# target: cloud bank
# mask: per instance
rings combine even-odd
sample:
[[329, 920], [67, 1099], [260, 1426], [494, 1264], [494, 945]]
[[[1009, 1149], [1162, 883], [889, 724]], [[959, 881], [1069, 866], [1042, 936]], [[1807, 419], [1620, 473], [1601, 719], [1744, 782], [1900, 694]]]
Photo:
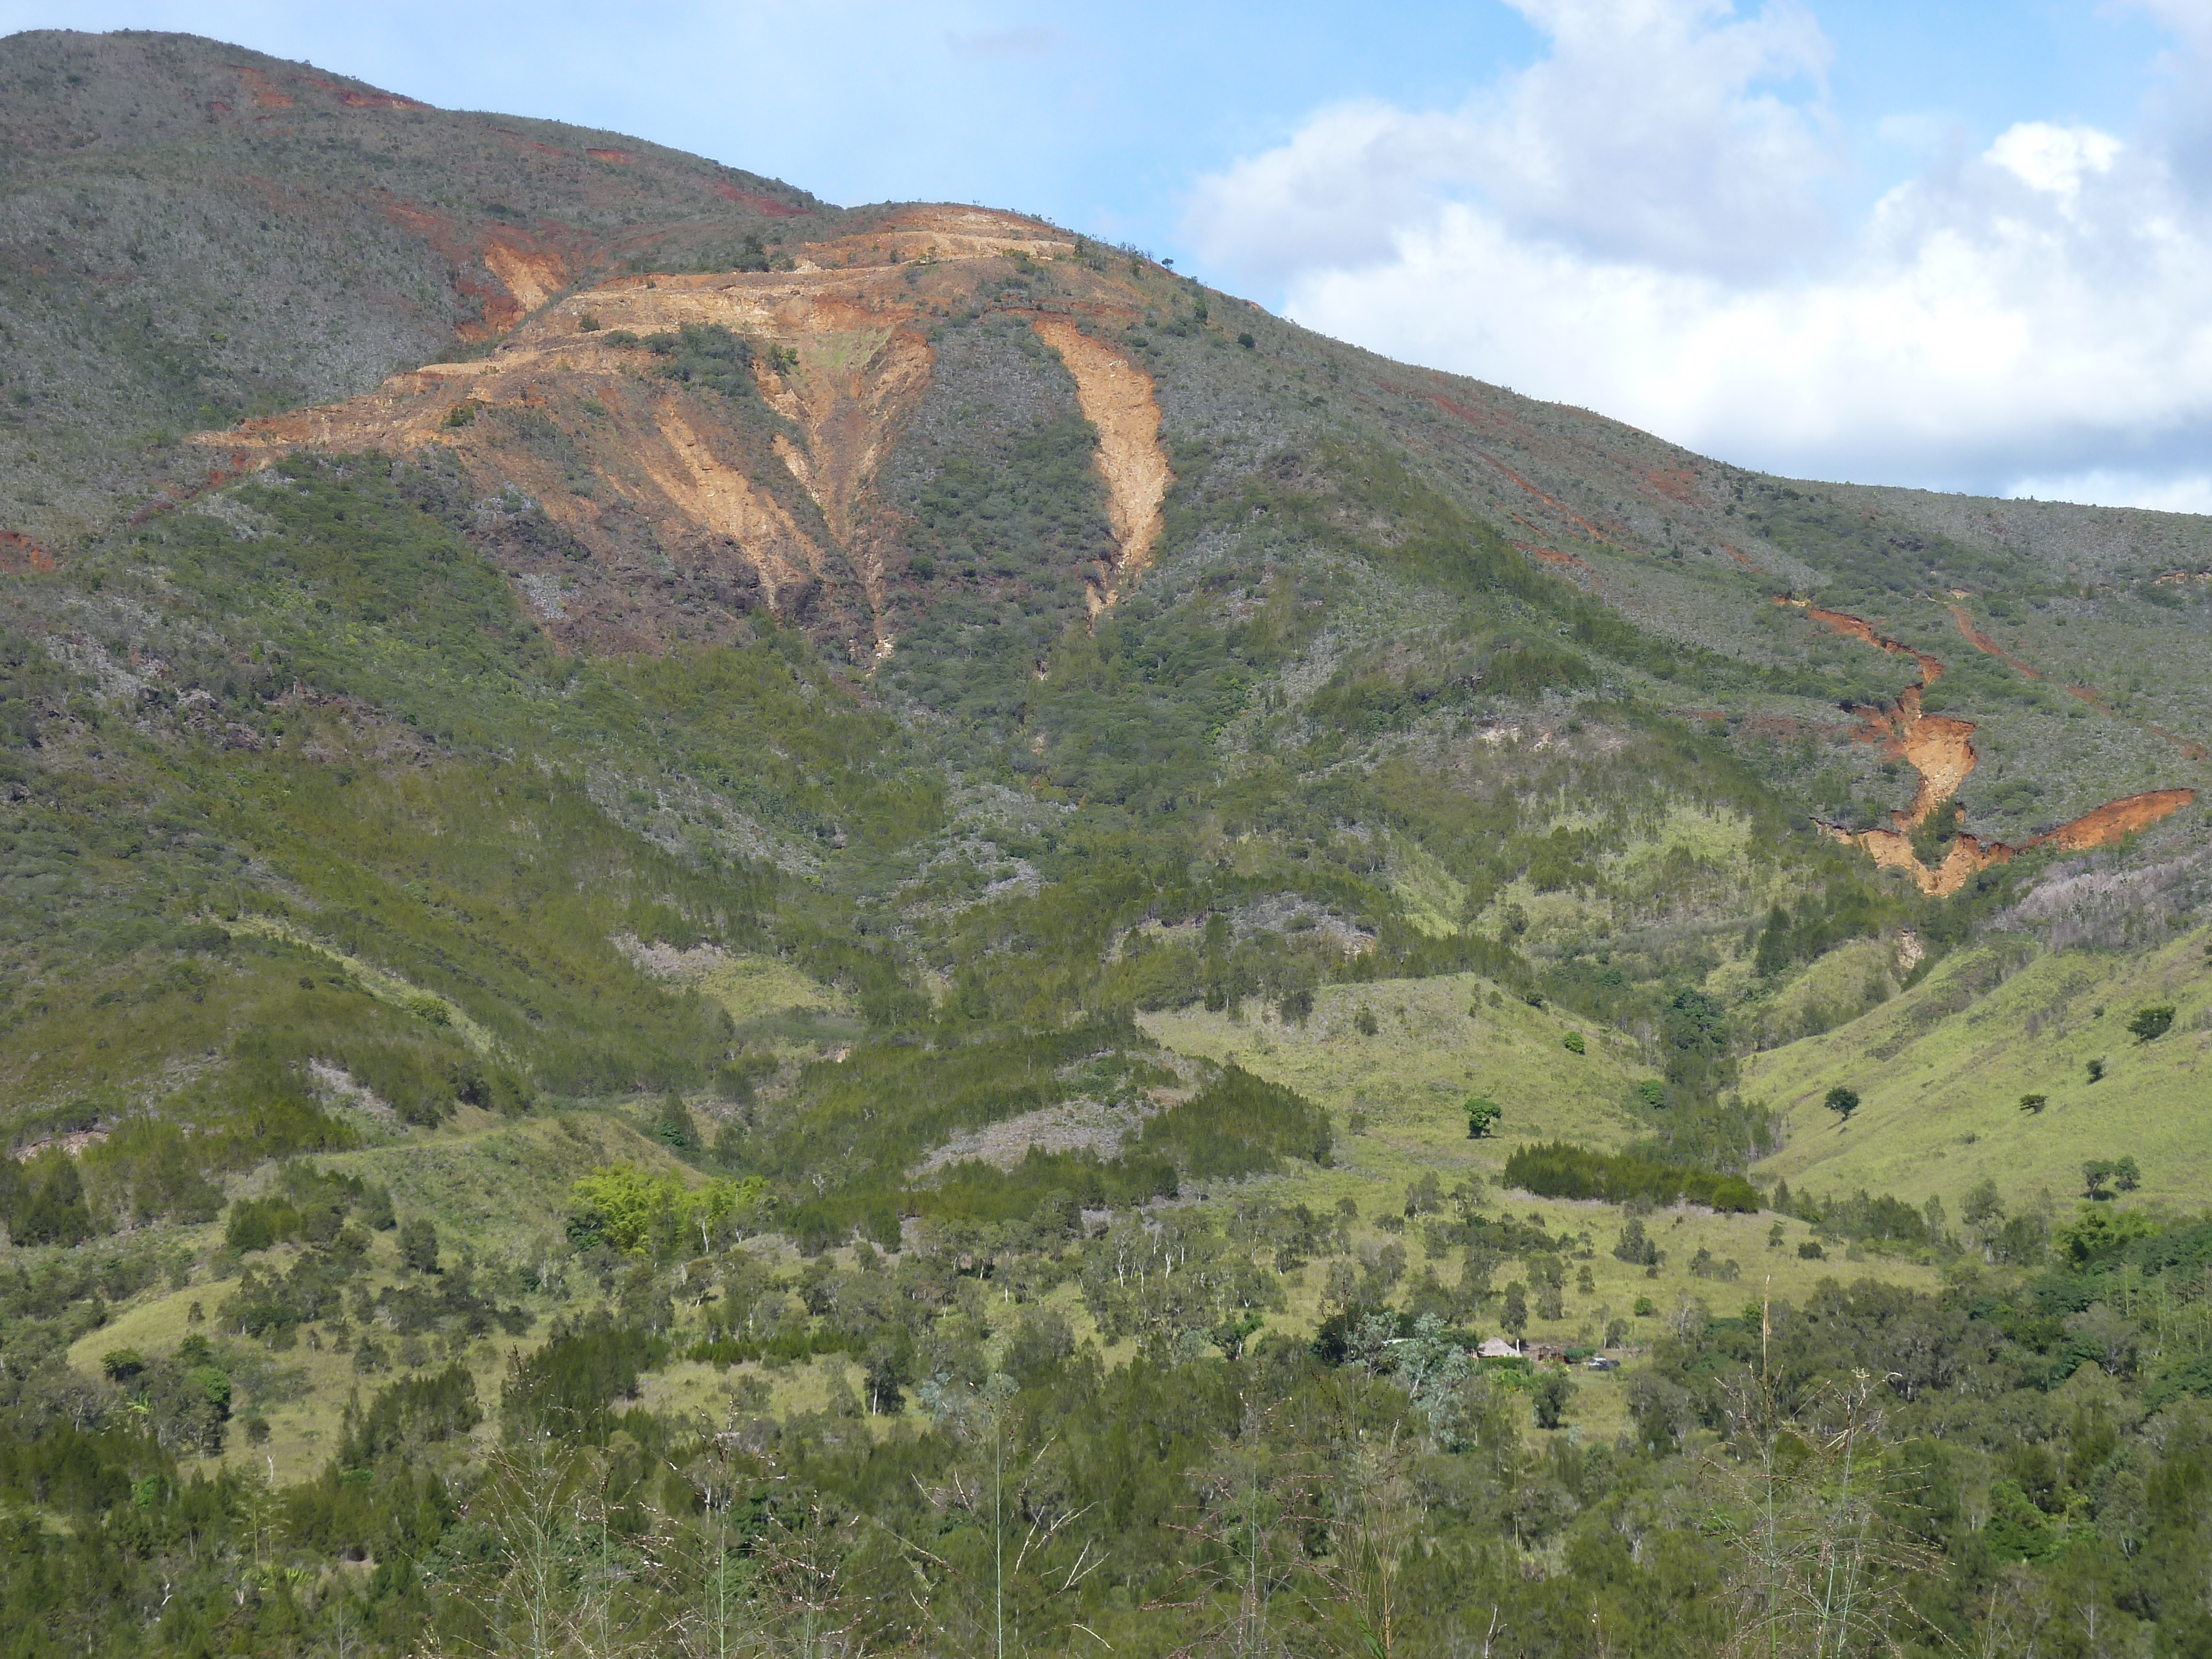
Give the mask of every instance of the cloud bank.
[[1603, 410], [1710, 454], [1786, 473], [2212, 510], [2212, 148], [2198, 96], [2212, 68], [2212, 7], [2174, 0], [2150, 7], [2177, 36], [2163, 100], [2130, 138], [2082, 125], [2026, 119], [1978, 149], [1953, 141], [1912, 177], [1868, 199], [1849, 143], [1826, 105], [1830, 46], [1810, 12], [1785, 0], [1741, 16], [1723, 0], [1515, 0], [1553, 45], [1550, 57], [1448, 113], [1355, 103], [1321, 111], [1286, 143], [1199, 181], [1186, 233], [1214, 268], [1285, 296], [1286, 312], [1310, 326], [1386, 352]]

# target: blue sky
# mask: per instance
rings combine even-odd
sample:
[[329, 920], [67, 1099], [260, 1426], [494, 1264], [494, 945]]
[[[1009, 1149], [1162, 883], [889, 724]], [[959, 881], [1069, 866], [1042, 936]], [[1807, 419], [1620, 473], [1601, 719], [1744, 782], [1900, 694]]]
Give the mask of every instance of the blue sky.
[[2212, 509], [2212, 0], [2072, 0], [1963, 5], [1884, 0], [1470, 0], [1458, 5], [877, 3], [460, 6], [389, 0], [371, 8], [142, 0], [0, 0], [0, 26], [185, 29], [314, 62], [439, 104], [544, 116], [628, 132], [782, 178], [837, 202], [926, 197], [1012, 206], [1141, 246], [1344, 338], [1607, 411], [1727, 459], [1802, 473]]

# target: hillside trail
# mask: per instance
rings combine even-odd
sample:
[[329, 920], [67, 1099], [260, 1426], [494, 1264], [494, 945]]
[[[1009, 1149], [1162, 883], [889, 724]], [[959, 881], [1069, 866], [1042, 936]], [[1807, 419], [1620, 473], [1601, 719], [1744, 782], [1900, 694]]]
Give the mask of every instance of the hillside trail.
[[[1824, 822], [1820, 828], [1840, 842], [1859, 846], [1881, 867], [1905, 870], [1924, 894], [1944, 897], [1960, 890], [1978, 872], [2008, 861], [2024, 850], [2047, 846], [2077, 851], [2112, 844], [2193, 802], [2196, 791], [2186, 788], [2154, 791], [2119, 799], [2016, 845], [1958, 833], [1940, 863], [1931, 868], [1914, 848], [1914, 832], [1954, 798], [1978, 763], [1972, 741], [1974, 722], [1923, 711], [1923, 696], [1945, 672], [1942, 661], [1882, 634], [1862, 618], [1781, 595], [1775, 603], [1804, 610], [1810, 620], [1885, 652], [1913, 659], [1922, 677], [1888, 706], [1856, 710], [1863, 717], [1862, 736], [1913, 766], [1920, 779], [1910, 806], [1891, 813], [1892, 825], [1855, 830]], [[1975, 632], [1956, 604], [1950, 609], [1960, 630], [1979, 649], [2005, 654]]]

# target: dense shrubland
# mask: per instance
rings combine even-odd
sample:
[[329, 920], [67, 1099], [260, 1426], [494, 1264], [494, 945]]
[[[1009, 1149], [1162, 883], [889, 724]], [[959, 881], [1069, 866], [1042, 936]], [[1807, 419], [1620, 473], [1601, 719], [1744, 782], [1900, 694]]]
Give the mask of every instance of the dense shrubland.
[[[19, 1508], [0, 1577], [20, 1651], [414, 1650], [433, 1644], [513, 1651], [781, 1653], [803, 1626], [834, 1651], [1174, 1652], [1204, 1641], [1267, 1652], [1443, 1653], [1488, 1637], [1526, 1653], [1584, 1653], [1597, 1636], [1638, 1654], [1705, 1653], [1771, 1627], [1782, 1651], [1814, 1651], [1826, 1562], [1856, 1575], [1851, 1643], [1934, 1653], [2034, 1627], [2182, 1654], [2195, 1638], [2212, 1425], [2197, 1395], [2212, 1358], [2212, 1224], [2103, 1210], [2016, 1255], [1995, 1245], [2002, 1218], [1978, 1216], [1942, 1292], [1828, 1281], [1796, 1304], [1724, 1285], [1633, 1322], [1649, 1355], [1626, 1380], [1468, 1353], [1561, 1285], [1586, 1243], [1522, 1223], [1468, 1192], [1434, 1203], [1430, 1265], [1347, 1249], [1343, 1217], [1247, 1200], [1091, 1227], [1056, 1198], [1018, 1220], [929, 1220], [888, 1256], [869, 1245], [805, 1261], [646, 1231], [638, 1254], [581, 1240], [555, 1280], [454, 1257], [366, 1298], [359, 1235], [374, 1194], [295, 1164], [264, 1207], [236, 1209], [237, 1288], [173, 1354], [112, 1352], [90, 1381], [60, 1366], [37, 1334], [98, 1321], [100, 1302], [162, 1270], [157, 1244], [8, 1279], [0, 1493]], [[319, 1477], [273, 1493], [252, 1468], [198, 1460], [252, 1427], [278, 1377], [260, 1357], [301, 1340], [350, 1344], [363, 1385]], [[647, 1380], [697, 1358], [742, 1365], [705, 1416], [638, 1403]], [[447, 1352], [531, 1319], [550, 1321], [492, 1397]], [[1322, 1329], [1309, 1341], [1280, 1326], [1286, 1273], [1327, 1280]], [[774, 1378], [828, 1363], [818, 1408], [770, 1410]], [[294, 1232], [305, 1249], [277, 1279], [256, 1267], [265, 1232]], [[1070, 1330], [1071, 1295], [1103, 1339], [1136, 1345], [1113, 1366]], [[1599, 1390], [1616, 1390], [1618, 1432], [1576, 1434]], [[1274, 1123], [1248, 1084], [1218, 1110]], [[1644, 1249], [1634, 1215], [1614, 1254]], [[1668, 1521], [1688, 1500], [1710, 1524]]]

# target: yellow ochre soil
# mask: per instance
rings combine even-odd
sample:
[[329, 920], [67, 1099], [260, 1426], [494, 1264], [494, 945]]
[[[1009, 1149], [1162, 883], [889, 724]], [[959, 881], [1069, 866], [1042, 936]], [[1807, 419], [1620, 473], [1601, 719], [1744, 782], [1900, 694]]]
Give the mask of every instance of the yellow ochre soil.
[[[712, 638], [753, 605], [846, 642], [856, 661], [880, 663], [893, 650], [903, 520], [874, 490], [897, 434], [929, 386], [935, 361], [928, 336], [937, 314], [965, 302], [1011, 258], [1058, 267], [1054, 312], [1035, 311], [1030, 322], [1069, 370], [1081, 409], [1100, 434], [1094, 463], [1107, 489], [1116, 552], [1111, 567], [1088, 570], [1093, 611], [1112, 603], [1149, 563], [1171, 473], [1158, 439], [1160, 413], [1151, 377], [1126, 354], [1079, 326], [1134, 322], [1146, 301], [1133, 283], [1076, 262], [1074, 243], [1036, 222], [975, 208], [902, 209], [878, 229], [803, 247], [793, 271], [614, 276], [578, 286], [575, 255], [518, 233], [481, 249], [483, 268], [501, 286], [484, 303], [487, 325], [514, 320], [501, 344], [478, 361], [426, 364], [345, 403], [291, 411], [194, 441], [227, 453], [231, 477], [296, 449], [405, 454], [434, 444], [452, 451], [483, 496], [520, 488], [590, 556], [582, 560], [495, 551], [557, 644], [602, 650], [662, 650], [684, 639]], [[636, 349], [608, 343], [615, 331], [646, 336], [689, 325], [720, 325], [755, 341], [760, 392], [799, 435], [746, 436], [710, 404], [652, 375]], [[556, 465], [476, 410], [526, 410], [553, 422], [578, 459]], [[619, 521], [642, 520], [691, 596], [671, 596], [653, 555], [635, 551]]]

